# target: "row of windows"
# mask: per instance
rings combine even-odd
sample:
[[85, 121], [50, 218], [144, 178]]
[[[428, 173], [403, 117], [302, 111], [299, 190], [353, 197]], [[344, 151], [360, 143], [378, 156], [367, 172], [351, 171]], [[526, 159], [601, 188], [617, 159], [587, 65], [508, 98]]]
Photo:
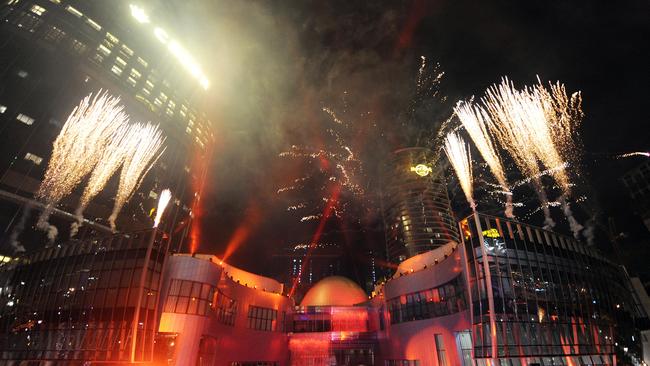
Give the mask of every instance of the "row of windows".
[[423, 319], [427, 319], [452, 314], [465, 310], [467, 307], [465, 297], [465, 292], [461, 276], [441, 286], [400, 296], [387, 301], [391, 324]]
[[268, 331], [275, 331], [277, 327], [277, 310], [274, 309], [261, 307], [250, 305], [248, 313], [248, 328], [257, 330]]

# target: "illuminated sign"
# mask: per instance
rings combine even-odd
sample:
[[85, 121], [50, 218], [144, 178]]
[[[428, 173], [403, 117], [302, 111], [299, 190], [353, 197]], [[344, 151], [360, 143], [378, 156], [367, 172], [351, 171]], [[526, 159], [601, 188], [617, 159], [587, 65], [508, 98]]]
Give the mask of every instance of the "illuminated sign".
[[499, 233], [496, 229], [492, 228], [493, 229], [484, 230], [482, 233], [483, 237], [492, 238], [499, 238], [501, 237]]
[[432, 172], [432, 168], [424, 164], [419, 164], [414, 167], [410, 167], [410, 171], [414, 172], [420, 176], [423, 177], [428, 175]]

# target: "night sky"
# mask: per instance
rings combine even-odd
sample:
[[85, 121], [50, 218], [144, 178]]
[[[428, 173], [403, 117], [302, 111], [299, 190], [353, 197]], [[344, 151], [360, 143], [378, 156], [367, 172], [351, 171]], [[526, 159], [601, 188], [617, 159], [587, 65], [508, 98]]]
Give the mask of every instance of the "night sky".
[[[184, 1], [175, 25], [192, 49], [200, 50], [197, 57], [209, 72], [212, 86], [206, 101], [215, 119], [217, 144], [207, 191], [200, 252], [224, 253], [229, 242], [240, 242], [228, 261], [259, 273], [273, 274], [266, 259], [282, 246], [307, 240], [313, 227], [308, 227], [286, 211], [287, 200], [276, 191], [291, 178], [300, 176], [299, 168], [277, 156], [294, 144], [321, 144], [328, 120], [321, 107], [330, 106], [349, 122], [351, 140], [365, 163], [367, 178], [363, 183], [373, 195], [378, 188], [377, 162], [386, 152], [413, 142], [399, 136], [405, 128], [431, 132], [450, 116], [449, 108], [455, 101], [481, 95], [486, 88], [506, 75], [519, 86], [535, 83], [538, 74], [542, 81], [563, 81], [569, 91], [582, 91], [585, 116], [581, 131], [584, 147], [584, 191], [589, 193], [589, 207], [599, 223], [599, 238], [604, 239], [607, 219], [613, 217], [618, 230], [629, 234], [620, 246], [623, 259], [634, 271], [649, 275], [647, 266], [630, 260], [649, 254], [648, 232], [631, 212], [630, 203], [619, 180], [620, 174], [642, 163], [644, 158], [614, 159], [616, 153], [650, 149], [648, 100], [650, 32], [650, 8], [647, 1], [403, 1], [357, 1]], [[421, 56], [425, 56], [430, 66], [437, 61], [446, 74], [440, 87], [448, 99], [446, 106], [419, 109], [415, 120], [406, 126], [401, 119], [412, 94]], [[364, 211], [363, 224], [376, 229], [377, 214], [371, 209]], [[359, 240], [381, 240], [383, 236], [370, 234]], [[305, 196], [316, 194], [314, 190], [303, 190]], [[604, 250], [614, 251], [611, 246], [600, 244]], [[560, 211], [553, 213], [559, 222]]]

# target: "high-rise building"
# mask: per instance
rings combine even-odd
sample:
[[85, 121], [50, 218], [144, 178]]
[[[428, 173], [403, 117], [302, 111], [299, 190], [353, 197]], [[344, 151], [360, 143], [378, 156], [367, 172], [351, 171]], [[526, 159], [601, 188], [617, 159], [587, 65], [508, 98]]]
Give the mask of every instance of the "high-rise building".
[[432, 152], [425, 148], [406, 148], [395, 151], [387, 171], [382, 197], [383, 211], [386, 229], [386, 242], [387, 257], [390, 262], [397, 263], [418, 254], [440, 247], [451, 241], [458, 241], [458, 234], [453, 215], [450, 208], [443, 170], [438, 168], [433, 160]]
[[[0, 223], [6, 232], [13, 232], [30, 212], [42, 208], [33, 199], [49, 161], [53, 142], [70, 113], [84, 96], [102, 90], [119, 97], [132, 121], [159, 123], [166, 137], [166, 150], [148, 174], [117, 222], [118, 230], [135, 230], [151, 226], [151, 209], [155, 208], [158, 192], [169, 187], [174, 196], [165, 224], [170, 228], [181, 222], [188, 223], [194, 201], [198, 199], [213, 136], [212, 127], [205, 110], [205, 96], [209, 83], [196, 60], [174, 35], [173, 29], [165, 29], [160, 18], [171, 11], [161, 2], [146, 9], [123, 2], [92, 2], [69, 0], [11, 0], [0, 6], [0, 124], [0, 198], [3, 202], [0, 214]], [[104, 231], [116, 189], [114, 180], [86, 209], [85, 216], [96, 224], [84, 226]], [[69, 224], [66, 213], [74, 212], [79, 196], [79, 190], [58, 205], [53, 218], [60, 231], [65, 231]], [[83, 156], [71, 157], [82, 162]]]

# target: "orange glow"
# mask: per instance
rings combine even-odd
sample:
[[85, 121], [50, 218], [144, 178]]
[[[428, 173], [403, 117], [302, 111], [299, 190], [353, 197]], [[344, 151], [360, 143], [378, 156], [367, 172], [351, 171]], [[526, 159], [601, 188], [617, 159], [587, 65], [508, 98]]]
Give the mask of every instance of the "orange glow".
[[249, 203], [248, 209], [246, 211], [246, 215], [242, 223], [239, 225], [231, 236], [226, 248], [225, 252], [221, 260], [226, 262], [229, 258], [241, 245], [250, 235], [260, 223], [261, 215], [261, 211], [254, 200]]
[[[301, 268], [298, 273], [304, 273], [306, 265], [309, 261], [306, 259], [310, 257], [320, 238], [325, 227], [325, 225], [332, 213], [334, 204], [338, 199], [341, 189], [340, 185], [335, 185], [332, 189], [332, 194], [328, 200], [318, 227], [313, 236], [310, 242], [309, 248], [305, 256], [305, 260], [302, 261]], [[295, 294], [295, 291], [298, 285], [299, 277], [294, 278], [292, 286], [288, 295], [291, 297]]]
[[201, 198], [204, 191], [208, 170], [214, 151], [214, 141], [209, 140], [204, 152], [197, 145], [194, 152], [191, 172], [195, 172], [198, 174], [192, 174], [190, 180], [191, 189], [194, 194], [194, 198], [190, 212], [189, 249], [191, 254], [196, 253], [201, 239], [201, 219], [203, 215], [203, 208]]

